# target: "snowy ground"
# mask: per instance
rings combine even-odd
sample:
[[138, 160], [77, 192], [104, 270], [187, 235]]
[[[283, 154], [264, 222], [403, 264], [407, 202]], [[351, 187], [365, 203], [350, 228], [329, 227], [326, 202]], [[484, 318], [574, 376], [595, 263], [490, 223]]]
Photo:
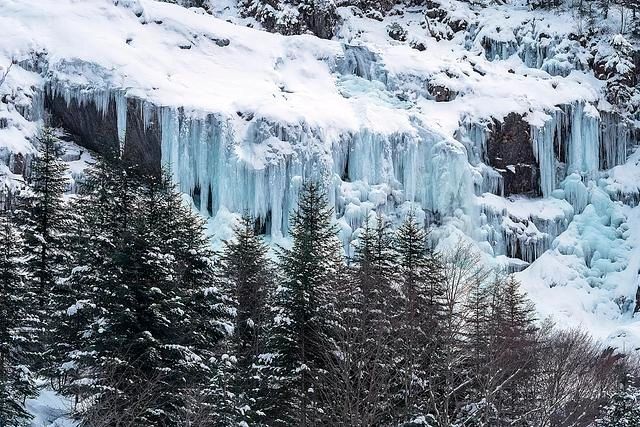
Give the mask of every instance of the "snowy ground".
[[[37, 398], [27, 400], [26, 405], [27, 410], [33, 415], [31, 422], [30, 427], [74, 427], [78, 424], [65, 417], [71, 412], [71, 403], [66, 401], [58, 395], [52, 390], [44, 387]], [[42, 386], [45, 387], [44, 383]]]

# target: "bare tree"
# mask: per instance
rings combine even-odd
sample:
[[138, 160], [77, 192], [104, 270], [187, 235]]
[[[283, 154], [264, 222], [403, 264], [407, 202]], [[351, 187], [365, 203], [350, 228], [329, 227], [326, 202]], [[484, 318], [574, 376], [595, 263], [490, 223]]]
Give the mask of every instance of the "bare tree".
[[440, 260], [443, 266], [445, 322], [443, 330], [444, 334], [444, 344], [442, 354], [444, 371], [441, 376], [441, 384], [430, 383], [430, 392], [432, 404], [432, 411], [440, 425], [450, 425], [461, 404], [463, 393], [471, 381], [468, 372], [464, 369], [468, 356], [461, 346], [461, 342], [466, 321], [470, 313], [466, 310], [464, 304], [471, 290], [483, 285], [489, 278], [491, 274], [491, 270], [483, 265], [482, 257], [470, 244], [466, 244], [460, 241], [455, 248], [440, 253]]
[[549, 330], [538, 353], [540, 365], [534, 382], [538, 384], [539, 407], [535, 420], [540, 427], [577, 427], [590, 425], [597, 415], [599, 407], [610, 392], [615, 389], [620, 378], [620, 372], [625, 369], [623, 356], [609, 348], [603, 348], [601, 344], [594, 341], [588, 333], [577, 329], [561, 330]]
[[0, 87], [3, 85], [12, 68], [16, 61], [12, 60], [4, 72], [1, 73], [0, 78]]
[[[108, 372], [103, 372], [105, 384], [100, 390], [96, 390], [95, 394], [87, 396], [76, 405], [76, 414], [81, 420], [81, 425], [91, 427], [126, 427], [133, 426], [146, 413], [157, 406], [157, 398], [161, 389], [166, 386], [161, 372], [147, 373], [145, 382], [132, 382], [130, 378], [140, 378], [139, 373], [132, 377], [125, 371], [118, 369], [113, 369]], [[132, 399], [124, 399], [124, 396], [136, 396]]]

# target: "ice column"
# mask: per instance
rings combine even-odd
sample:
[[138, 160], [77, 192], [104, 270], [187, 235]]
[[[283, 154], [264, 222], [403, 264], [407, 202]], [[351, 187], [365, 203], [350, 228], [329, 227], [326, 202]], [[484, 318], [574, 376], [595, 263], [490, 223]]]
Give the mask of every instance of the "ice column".
[[541, 178], [541, 192], [544, 197], [549, 197], [556, 186], [556, 177], [557, 169], [554, 151], [554, 141], [557, 125], [554, 112], [544, 123], [542, 127], [531, 126], [531, 134], [533, 146], [533, 153], [538, 162]]
[[119, 90], [114, 96], [115, 100], [116, 118], [118, 137], [120, 143], [120, 147], [121, 151], [123, 150], [126, 136], [127, 118], [127, 99], [125, 93]]

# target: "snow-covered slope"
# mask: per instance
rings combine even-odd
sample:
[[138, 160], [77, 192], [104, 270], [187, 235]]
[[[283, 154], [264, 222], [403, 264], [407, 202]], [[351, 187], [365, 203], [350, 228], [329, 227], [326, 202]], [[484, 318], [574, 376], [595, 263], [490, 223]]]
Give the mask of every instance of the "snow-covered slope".
[[[3, 0], [0, 4], [0, 67], [14, 63], [0, 87], [0, 176], [12, 188], [19, 187], [36, 132], [45, 118], [77, 135], [80, 142], [95, 150], [120, 141], [126, 154], [145, 157], [150, 165], [168, 164], [178, 184], [210, 222], [212, 231], [224, 239], [234, 214], [249, 208], [273, 239], [286, 238], [288, 213], [295, 204], [297, 190], [304, 176], [325, 182], [347, 250], [366, 216], [378, 210], [397, 220], [412, 209], [433, 228], [432, 238], [441, 247], [469, 240], [486, 256], [487, 262], [517, 271], [542, 315], [553, 315], [562, 325], [583, 324], [601, 337], [626, 346], [640, 346], [640, 330], [633, 319], [640, 255], [640, 221], [637, 154], [633, 131], [603, 98], [603, 84], [588, 68], [589, 51], [572, 37], [567, 15], [531, 11], [516, 5], [477, 9], [453, 1], [443, 6], [447, 18], [425, 20], [423, 8], [407, 8], [380, 21], [364, 18], [349, 8], [340, 8], [343, 21], [334, 40], [322, 40], [309, 35], [282, 36], [235, 24], [243, 20], [149, 0]], [[393, 21], [406, 31], [404, 42], [389, 38], [387, 28]]]

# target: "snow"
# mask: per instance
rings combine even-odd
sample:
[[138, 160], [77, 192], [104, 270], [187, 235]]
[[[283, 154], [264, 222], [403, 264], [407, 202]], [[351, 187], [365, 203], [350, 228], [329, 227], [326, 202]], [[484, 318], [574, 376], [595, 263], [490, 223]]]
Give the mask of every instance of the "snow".
[[76, 427], [78, 424], [65, 416], [71, 412], [72, 405], [71, 402], [67, 401], [59, 396], [52, 390], [46, 387], [43, 382], [39, 395], [35, 398], [26, 400], [26, 407], [32, 416], [30, 427]]
[[[208, 219], [207, 228], [219, 241], [230, 238], [238, 213], [247, 209], [265, 225], [269, 241], [286, 245], [288, 216], [295, 205], [303, 178], [317, 178], [326, 188], [346, 250], [372, 212], [381, 212], [397, 223], [410, 213], [430, 224], [435, 247], [443, 250], [462, 241], [473, 245], [489, 264], [517, 272], [542, 316], [553, 315], [561, 325], [580, 324], [613, 343], [640, 343], [632, 316], [640, 254], [639, 175], [640, 154], [626, 155], [635, 142], [631, 131], [602, 99], [603, 84], [585, 69], [589, 52], [567, 36], [573, 29], [568, 14], [531, 11], [516, 4], [476, 9], [458, 1], [443, 1], [449, 18], [470, 23], [468, 31], [451, 35], [451, 39], [436, 40], [423, 25], [423, 14], [417, 9], [379, 21], [356, 16], [351, 8], [338, 8], [344, 20], [334, 41], [306, 35], [286, 37], [243, 26], [247, 21], [236, 16], [234, 2], [214, 1], [214, 16], [152, 0], [3, 0], [0, 6], [0, 66], [16, 62], [0, 87], [0, 96], [10, 96], [0, 107], [0, 152], [0, 184], [21, 187], [21, 177], [8, 171], [15, 153], [33, 154], [32, 141], [44, 118], [44, 96], [59, 94], [68, 102], [95, 106], [103, 115], [114, 101], [119, 140], [125, 144], [128, 99], [140, 100], [140, 115], [147, 126], [157, 123], [161, 130], [162, 156], [188, 201]], [[521, 114], [530, 126], [533, 153], [539, 164], [542, 198], [504, 197], [504, 180], [485, 158], [489, 125], [511, 113]], [[71, 147], [70, 191], [91, 161], [90, 154]], [[389, 39], [386, 28], [394, 21], [407, 30], [407, 44]], [[447, 88], [451, 98], [438, 103], [429, 86]], [[422, 42], [424, 52], [411, 48], [411, 42]]]
[[555, 239], [551, 250], [545, 253], [518, 276], [543, 317], [550, 316], [561, 326], [575, 326], [584, 328], [597, 337], [613, 345], [630, 349], [640, 349], [640, 325], [633, 315], [640, 264], [640, 207], [632, 208], [611, 200], [605, 191], [592, 185], [589, 190], [590, 202], [581, 214], [576, 215], [565, 232]]

